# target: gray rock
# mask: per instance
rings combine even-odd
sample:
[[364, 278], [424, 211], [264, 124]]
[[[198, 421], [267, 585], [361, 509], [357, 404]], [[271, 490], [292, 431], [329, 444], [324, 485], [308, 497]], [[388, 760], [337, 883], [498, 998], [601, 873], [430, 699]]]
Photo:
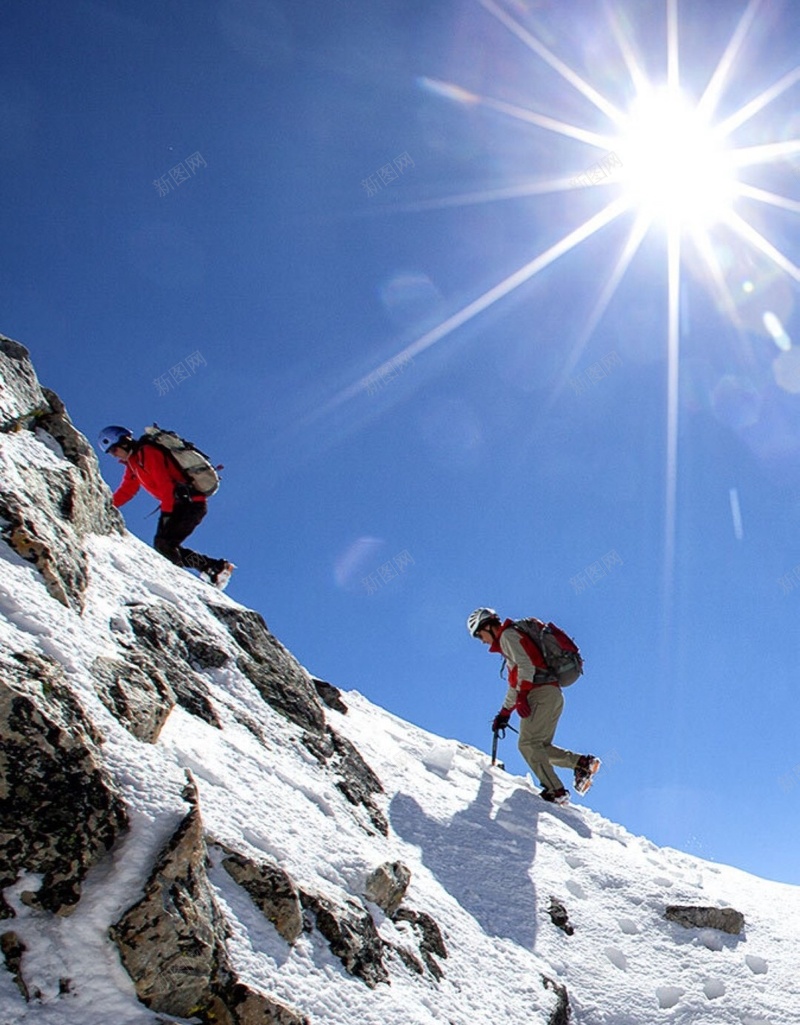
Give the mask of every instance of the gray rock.
[[[328, 727], [325, 738], [330, 743], [330, 754], [317, 756], [337, 775], [336, 786], [353, 806], [361, 806], [367, 811], [370, 821], [377, 831], [384, 836], [388, 836], [388, 822], [385, 815], [376, 802], [375, 796], [384, 793], [381, 781], [365, 761], [356, 747], [346, 738]], [[309, 748], [315, 749], [308, 735], [305, 739]]]
[[556, 1004], [548, 1021], [548, 1025], [569, 1025], [572, 1017], [570, 1004], [568, 994], [566, 987], [543, 975], [541, 977], [544, 988], [553, 992], [556, 996]]
[[15, 984], [26, 1001], [30, 1000], [30, 993], [21, 973], [21, 966], [22, 956], [27, 948], [24, 943], [14, 931], [7, 931], [0, 935], [0, 948], [6, 967], [11, 974]]
[[183, 795], [192, 807], [160, 853], [144, 891], [144, 896], [111, 927], [110, 935], [133, 982], [139, 999], [154, 1011], [188, 1018], [196, 1016], [209, 1025], [306, 1025], [308, 1021], [294, 1010], [243, 984], [232, 966], [225, 945], [229, 930], [206, 874], [207, 853], [196, 790], [191, 780]]
[[448, 955], [441, 930], [435, 920], [430, 914], [401, 906], [392, 918], [396, 922], [404, 921], [411, 924], [418, 936], [419, 950], [426, 967], [433, 977], [440, 981], [444, 974], [443, 970], [437, 959], [446, 959]]
[[743, 914], [730, 907], [723, 908], [715, 907], [671, 905], [667, 907], [664, 917], [668, 920], [676, 922], [686, 928], [709, 928], [719, 930], [734, 935], [739, 935], [744, 931], [745, 921]]
[[389, 982], [389, 974], [383, 962], [384, 944], [377, 932], [374, 922], [365, 908], [354, 901], [349, 901], [346, 908], [319, 894], [308, 893], [300, 890], [302, 907], [312, 912], [318, 930], [328, 942], [332, 953], [339, 959], [348, 973], [361, 979], [372, 989], [381, 983]]
[[[20, 872], [40, 873], [44, 878], [38, 891], [22, 894], [24, 903], [62, 915], [70, 914], [80, 897], [81, 883], [89, 869], [105, 855], [128, 826], [126, 811], [121, 797], [103, 765], [100, 749], [102, 738], [67, 687], [61, 665], [30, 651], [0, 658], [0, 891], [15, 881]], [[5, 908], [0, 917], [8, 917], [11, 909]]]
[[206, 681], [190, 667], [215, 668], [225, 664], [230, 656], [201, 633], [199, 629], [173, 605], [160, 603], [152, 605], [135, 605], [129, 607], [128, 615], [131, 627], [138, 642], [136, 661], [147, 674], [162, 674], [174, 693], [176, 702], [188, 712], [217, 728], [221, 728], [221, 723], [210, 697]]
[[319, 696], [326, 706], [342, 714], [347, 714], [348, 708], [342, 699], [340, 690], [328, 682], [312, 677], [312, 681]]
[[269, 631], [262, 617], [254, 611], [212, 605], [208, 607], [222, 621], [237, 644], [247, 656], [238, 658], [237, 665], [253, 684], [266, 702], [277, 712], [303, 729], [320, 734], [325, 727], [325, 715], [319, 698], [308, 675], [290, 653]]
[[155, 742], [176, 700], [175, 695], [167, 680], [153, 662], [133, 651], [125, 661], [98, 656], [90, 668], [97, 685], [97, 693], [106, 708], [137, 738], [148, 743]]
[[232, 851], [222, 862], [223, 867], [236, 882], [244, 888], [259, 909], [288, 943], [294, 944], [303, 931], [302, 912], [298, 890], [288, 873], [276, 865], [266, 861], [255, 862]]
[[59, 397], [54, 392], [40, 387], [26, 349], [17, 343], [0, 336], [0, 375], [4, 383], [0, 400], [0, 430], [30, 430], [44, 446], [48, 436], [52, 441], [47, 447], [64, 458], [60, 465], [16, 463], [14, 477], [0, 492], [0, 515], [3, 521], [2, 536], [19, 556], [37, 565], [49, 594], [66, 606], [81, 613], [88, 579], [85, 540], [90, 533], [123, 532], [122, 518], [111, 504], [111, 495], [100, 474], [95, 454], [86, 439], [74, 428]]
[[401, 861], [385, 863], [377, 867], [368, 877], [365, 885], [364, 896], [376, 904], [390, 917], [398, 910], [407, 891], [411, 878], [411, 872]]

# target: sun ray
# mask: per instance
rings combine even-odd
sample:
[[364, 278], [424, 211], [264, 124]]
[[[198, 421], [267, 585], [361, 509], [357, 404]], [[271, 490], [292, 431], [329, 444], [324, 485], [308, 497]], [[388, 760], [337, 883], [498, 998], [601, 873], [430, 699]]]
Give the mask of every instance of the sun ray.
[[597, 133], [550, 117], [505, 101], [472, 92], [454, 84], [435, 79], [424, 77], [419, 80], [423, 87], [439, 95], [470, 106], [484, 106], [520, 120], [590, 144], [599, 148], [604, 146], [607, 141], [607, 135]]
[[731, 210], [725, 218], [726, 223], [738, 234], [770, 259], [779, 267], [800, 283], [800, 269], [751, 225], [743, 218]]
[[770, 205], [787, 210], [794, 213], [800, 213], [800, 201], [796, 201], [780, 195], [743, 183], [738, 183], [737, 191], [743, 198], [749, 198]]
[[698, 104], [698, 112], [704, 119], [709, 120], [717, 108], [722, 92], [752, 25], [758, 8], [763, 0], [750, 0], [750, 2], [739, 20], [732, 36]]
[[800, 140], [794, 139], [776, 143], [747, 147], [743, 147], [729, 151], [729, 158], [733, 165], [740, 168], [774, 162], [778, 159], [800, 152]]
[[608, 280], [582, 332], [571, 350], [549, 404], [548, 408], [554, 406], [577, 363], [587, 343], [608, 307], [619, 285], [650, 227], [650, 219], [640, 213], [635, 220], [622, 251]]
[[668, 231], [667, 248], [668, 313], [667, 348], [667, 427], [666, 450], [665, 508], [664, 573], [665, 610], [670, 610], [672, 606], [675, 558], [678, 456], [679, 380], [680, 334], [680, 287], [681, 239], [679, 227], [673, 224]]
[[[542, 253], [417, 339], [395, 355], [395, 359], [414, 358], [490, 307], [617, 218], [630, 207], [627, 199], [619, 197]], [[341, 392], [331, 405], [336, 406], [363, 391], [372, 374], [368, 374]]]
[[667, 0], [667, 83], [669, 92], [674, 95], [678, 92], [680, 81], [678, 20], [677, 0]]
[[619, 123], [623, 118], [622, 112], [567, 65], [558, 58], [531, 33], [526, 30], [506, 12], [491, 0], [477, 0], [481, 5], [527, 46], [615, 123]]
[[742, 106], [739, 110], [717, 125], [714, 130], [719, 139], [727, 137], [794, 85], [800, 78], [800, 65], [788, 73], [767, 89]]
[[634, 89], [634, 94], [639, 94], [648, 88], [648, 80], [637, 59], [630, 42], [623, 30], [621, 25], [618, 11], [609, 11], [608, 16], [612, 31], [629, 73]]
[[725, 311], [731, 322], [737, 327], [741, 326], [739, 313], [726, 282], [721, 264], [712, 244], [711, 238], [707, 230], [692, 232], [692, 242], [703, 260], [709, 275], [719, 303]]
[[537, 183], [530, 183], [525, 185], [455, 194], [427, 200], [421, 200], [404, 204], [394, 204], [390, 207], [381, 207], [379, 211], [395, 214], [477, 205], [484, 203], [531, 197], [573, 191], [577, 188], [573, 178], [559, 178]]

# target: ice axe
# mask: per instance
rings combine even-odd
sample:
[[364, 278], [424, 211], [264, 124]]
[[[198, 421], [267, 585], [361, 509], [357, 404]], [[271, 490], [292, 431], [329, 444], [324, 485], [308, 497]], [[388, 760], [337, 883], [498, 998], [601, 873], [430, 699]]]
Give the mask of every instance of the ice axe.
[[[491, 765], [494, 766], [497, 762], [497, 756], [498, 740], [501, 735], [504, 737], [506, 727], [516, 733], [519, 731], [509, 724], [505, 724], [507, 725], [500, 730], [493, 731], [493, 738], [491, 754]], [[499, 766], [504, 769], [504, 764], [500, 761]]]

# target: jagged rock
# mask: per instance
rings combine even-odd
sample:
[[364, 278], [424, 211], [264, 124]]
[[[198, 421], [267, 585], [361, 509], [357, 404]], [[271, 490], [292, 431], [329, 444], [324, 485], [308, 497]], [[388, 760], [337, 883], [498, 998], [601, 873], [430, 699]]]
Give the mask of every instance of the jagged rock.
[[318, 694], [326, 706], [342, 714], [347, 714], [348, 708], [342, 699], [340, 690], [328, 682], [312, 677], [312, 681]]
[[384, 793], [381, 781], [365, 761], [355, 746], [347, 739], [329, 728], [327, 734], [332, 746], [332, 752], [328, 765], [340, 776], [335, 785], [353, 806], [364, 806], [373, 825], [384, 836], [388, 835], [388, 822], [383, 812], [375, 802], [374, 795]]
[[146, 673], [163, 674], [174, 693], [177, 703], [188, 712], [221, 729], [221, 722], [211, 701], [205, 680], [188, 667], [194, 665], [200, 668], [219, 668], [230, 658], [223, 650], [210, 642], [173, 604], [133, 605], [128, 613], [132, 629], [139, 643], [136, 661]]
[[313, 912], [317, 929], [328, 941], [331, 951], [342, 963], [347, 972], [362, 979], [370, 988], [375, 988], [378, 984], [389, 981], [389, 975], [383, 962], [384, 944], [378, 933], [372, 918], [364, 908], [350, 900], [346, 909], [325, 897], [300, 890], [300, 898], [303, 907]]
[[225, 945], [229, 931], [206, 874], [207, 852], [196, 790], [191, 780], [183, 795], [192, 807], [159, 854], [141, 900], [130, 908], [109, 931], [119, 950], [122, 962], [132, 979], [139, 999], [153, 1010], [182, 1017], [197, 1017], [210, 1025], [307, 1025], [307, 1020], [292, 1009], [242, 984], [232, 966]]
[[100, 475], [96, 457], [86, 439], [74, 428], [58, 395], [40, 387], [25, 347], [0, 335], [0, 377], [4, 385], [0, 394], [0, 428], [22, 428], [26, 439], [37, 439], [31, 444], [27, 442], [19, 457], [2, 465], [3, 489], [0, 493], [0, 516], [3, 521], [2, 536], [18, 555], [36, 565], [51, 596], [69, 608], [81, 613], [88, 579], [88, 559], [83, 540], [91, 533], [123, 532], [121, 515], [111, 505], [111, 496]]
[[560, 929], [568, 935], [574, 935], [574, 929], [569, 920], [567, 909], [557, 898], [551, 896], [548, 911], [551, 921]]
[[232, 878], [245, 889], [259, 909], [288, 943], [293, 944], [301, 934], [303, 929], [302, 912], [298, 890], [288, 873], [276, 865], [263, 861], [257, 863], [233, 851], [221, 863]]
[[[60, 664], [29, 651], [0, 658], [0, 891], [14, 882], [20, 872], [39, 873], [44, 877], [37, 893], [26, 892], [21, 896], [24, 903], [62, 915], [70, 914], [79, 899], [81, 883], [89, 869], [109, 850], [128, 825], [124, 803], [104, 768], [99, 748], [102, 738], [66, 685]], [[8, 907], [0, 916], [9, 917]]]
[[224, 623], [234, 640], [248, 657], [237, 658], [237, 665], [253, 684], [267, 703], [276, 711], [305, 730], [320, 734], [325, 728], [325, 717], [321, 703], [308, 675], [294, 658], [268, 630], [262, 617], [255, 611], [209, 605], [210, 610]]
[[544, 988], [555, 993], [557, 1002], [548, 1021], [548, 1025], [569, 1025], [572, 1017], [568, 994], [566, 987], [543, 975], [541, 977]]
[[431, 915], [408, 908], [400, 907], [393, 917], [394, 922], [404, 921], [410, 923], [419, 936], [419, 947], [420, 953], [429, 971], [437, 980], [441, 980], [444, 973], [436, 958], [446, 959], [448, 955], [441, 931], [438, 925]]
[[22, 956], [27, 948], [18, 935], [12, 931], [8, 931], [0, 935], [0, 950], [7, 968], [14, 980], [15, 984], [26, 1001], [30, 998], [28, 988], [21, 974], [21, 964]]
[[176, 700], [175, 695], [168, 682], [154, 663], [136, 653], [131, 653], [127, 661], [98, 657], [91, 666], [91, 672], [97, 684], [98, 696], [108, 710], [137, 738], [148, 743], [155, 742]]
[[396, 861], [391, 863], [387, 862], [377, 867], [368, 877], [365, 885], [364, 896], [376, 904], [390, 917], [398, 910], [407, 891], [411, 878], [411, 872], [402, 862]]
[[719, 930], [734, 935], [738, 935], [744, 930], [745, 922], [743, 914], [730, 907], [722, 908], [715, 907], [671, 905], [667, 907], [664, 917], [668, 920], [676, 922], [686, 928], [709, 928]]

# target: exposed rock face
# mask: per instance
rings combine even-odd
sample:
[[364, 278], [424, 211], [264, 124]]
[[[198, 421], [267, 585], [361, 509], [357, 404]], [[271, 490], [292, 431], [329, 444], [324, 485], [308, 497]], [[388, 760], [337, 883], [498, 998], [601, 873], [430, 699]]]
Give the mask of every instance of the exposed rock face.
[[312, 681], [319, 696], [326, 706], [342, 714], [346, 714], [348, 710], [346, 703], [341, 699], [341, 692], [338, 688], [327, 682], [314, 677], [312, 677]]
[[373, 826], [383, 835], [388, 835], [388, 823], [384, 814], [375, 801], [375, 795], [383, 793], [381, 782], [352, 744], [326, 724], [324, 709], [312, 680], [292, 656], [269, 631], [262, 617], [255, 612], [211, 605], [210, 609], [227, 627], [231, 635], [245, 654], [237, 659], [237, 666], [253, 684], [264, 699], [274, 710], [304, 730], [303, 740], [310, 751], [338, 777], [336, 785], [352, 805], [365, 808]]
[[448, 954], [440, 928], [432, 916], [427, 913], [401, 907], [394, 916], [394, 922], [409, 922], [417, 934], [420, 954], [428, 970], [435, 979], [440, 980], [444, 974], [443, 970], [438, 962], [437, 958], [446, 959]]
[[148, 674], [163, 674], [178, 704], [191, 714], [200, 718], [217, 728], [221, 728], [221, 724], [210, 698], [205, 680], [190, 667], [195, 666], [199, 669], [217, 668], [225, 664], [230, 657], [224, 651], [214, 645], [172, 604], [131, 605], [128, 615], [131, 626], [138, 642], [134, 662]]
[[146, 659], [133, 652], [127, 661], [98, 657], [92, 665], [91, 670], [97, 685], [97, 693], [106, 708], [137, 738], [148, 743], [155, 742], [175, 702], [174, 692], [160, 670]]
[[161, 852], [146, 886], [143, 898], [123, 915], [110, 931], [141, 1001], [154, 1010], [183, 1017], [199, 1016], [202, 1021], [222, 1025], [299, 1025], [306, 1021], [293, 1010], [241, 983], [232, 967], [225, 945], [229, 931], [206, 875], [207, 850], [203, 836], [203, 827], [194, 786], [190, 783], [183, 795], [193, 805]]
[[396, 861], [392, 863], [387, 862], [377, 867], [369, 876], [366, 881], [364, 895], [383, 910], [389, 917], [393, 916], [400, 906], [408, 888], [411, 878], [411, 872], [402, 862]]
[[255, 904], [275, 927], [278, 932], [289, 944], [293, 944], [301, 934], [303, 929], [302, 910], [298, 891], [290, 876], [278, 866], [265, 861], [257, 863], [232, 851], [223, 861], [222, 865], [233, 879], [246, 890]]
[[262, 617], [257, 612], [210, 605], [211, 611], [225, 624], [233, 638], [246, 655], [237, 659], [237, 665], [272, 708], [303, 729], [316, 734], [323, 733], [325, 726], [325, 716], [320, 700], [308, 676], [294, 658], [269, 631]]
[[724, 908], [712, 907], [671, 905], [666, 908], [665, 919], [679, 923], [686, 928], [708, 928], [720, 930], [733, 935], [738, 935], [743, 932], [745, 924], [744, 915], [730, 907]]
[[[128, 825], [125, 807], [119, 793], [103, 767], [99, 747], [102, 738], [67, 687], [59, 663], [27, 652], [0, 658], [0, 891], [15, 881], [19, 872], [43, 873], [44, 878], [38, 892], [22, 894], [25, 903], [62, 915], [69, 914], [79, 900], [81, 883], [87, 872], [111, 847]], [[10, 909], [0, 907], [0, 916], [8, 917]]]
[[557, 1001], [556, 1005], [551, 1014], [548, 1025], [570, 1025], [572, 1017], [568, 994], [566, 987], [545, 976], [542, 976], [542, 983], [545, 989], [552, 991], [556, 994]]
[[20, 971], [22, 956], [26, 949], [25, 945], [17, 934], [11, 930], [0, 934], [0, 951], [8, 971], [12, 974], [15, 984], [26, 1001], [29, 1000], [30, 995]]
[[37, 565], [49, 593], [65, 606], [82, 612], [87, 579], [88, 558], [83, 541], [89, 533], [123, 532], [123, 523], [100, 476], [95, 454], [82, 435], [74, 428], [58, 395], [39, 385], [26, 348], [0, 335], [0, 429], [22, 431], [26, 437], [19, 442], [25, 453], [20, 459], [2, 466], [3, 488], [0, 492], [0, 517], [3, 521], [2, 536], [21, 557]]
[[328, 942], [332, 953], [341, 960], [342, 964], [349, 973], [360, 978], [371, 988], [389, 981], [389, 975], [383, 962], [384, 944], [377, 932], [373, 920], [365, 908], [354, 901], [348, 901], [348, 906], [344, 908], [326, 897], [301, 891], [300, 896], [303, 907], [313, 913], [317, 928]]

